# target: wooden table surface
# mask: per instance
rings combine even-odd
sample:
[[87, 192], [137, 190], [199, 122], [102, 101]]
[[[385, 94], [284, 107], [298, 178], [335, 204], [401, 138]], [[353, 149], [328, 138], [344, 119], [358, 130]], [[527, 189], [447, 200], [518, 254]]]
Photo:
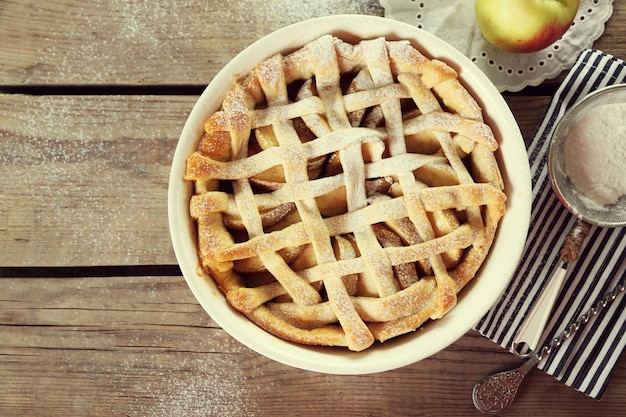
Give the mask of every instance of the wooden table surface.
[[[354, 13], [383, 16], [384, 11], [378, 1], [333, 0], [296, 2], [289, 0], [252, 1], [142, 1], [2, 0], [0, 4], [0, 149], [0, 416], [109, 416], [327, 416], [479, 416], [471, 401], [471, 388], [482, 376], [519, 365], [519, 359], [472, 331], [435, 356], [395, 371], [359, 376], [322, 375], [285, 366], [265, 358], [240, 344], [216, 325], [195, 300], [178, 269], [170, 240], [167, 221], [167, 186], [171, 159], [185, 119], [206, 84], [229, 59], [258, 38], [289, 23], [329, 14]], [[535, 369], [528, 376], [506, 416], [626, 416], [623, 398], [626, 391], [626, 358], [623, 354], [602, 401], [593, 400]], [[516, 93], [504, 94], [528, 140], [546, 109], [559, 79]], [[626, 2], [614, 1], [614, 13], [595, 47], [626, 59]]]

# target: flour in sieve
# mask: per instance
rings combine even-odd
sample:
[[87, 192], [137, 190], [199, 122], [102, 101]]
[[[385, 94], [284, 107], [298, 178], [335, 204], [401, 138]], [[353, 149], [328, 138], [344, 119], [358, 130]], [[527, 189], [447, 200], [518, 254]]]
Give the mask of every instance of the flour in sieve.
[[578, 121], [572, 129], [564, 144], [564, 155], [566, 172], [576, 190], [586, 197], [585, 202], [591, 208], [605, 208], [609, 205], [616, 203], [618, 199], [626, 193], [626, 103], [604, 104], [591, 110]]

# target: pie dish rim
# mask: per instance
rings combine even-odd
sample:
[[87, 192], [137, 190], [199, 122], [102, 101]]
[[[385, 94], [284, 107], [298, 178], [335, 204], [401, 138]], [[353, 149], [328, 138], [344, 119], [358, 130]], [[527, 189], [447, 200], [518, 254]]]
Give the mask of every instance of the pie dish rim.
[[[175, 150], [170, 175], [168, 194], [168, 211], [170, 231], [175, 254], [184, 277], [193, 294], [204, 309], [216, 323], [244, 345], [273, 360], [298, 368], [330, 374], [365, 374], [396, 369], [429, 357], [452, 344], [475, 325], [499, 298], [512, 277], [524, 247], [530, 220], [531, 188], [529, 166], [524, 142], [517, 123], [502, 96], [484, 74], [463, 55], [435, 36], [409, 25], [381, 17], [357, 15], [337, 15], [306, 20], [280, 29], [265, 36], [245, 49], [229, 62], [211, 81], [194, 106], [185, 124]], [[246, 74], [259, 62], [277, 52], [290, 52], [328, 32], [348, 41], [384, 36], [389, 39], [407, 39], [428, 57], [441, 59], [457, 70], [462, 81], [484, 110], [486, 120], [491, 126], [500, 143], [500, 149], [496, 152], [504, 180], [507, 197], [507, 212], [501, 222], [493, 246], [478, 274], [459, 295], [458, 305], [441, 319], [429, 322], [417, 331], [371, 347], [361, 352], [353, 352], [344, 348], [301, 345], [283, 340], [266, 332], [232, 307], [210, 277], [203, 276], [196, 250], [195, 225], [189, 214], [189, 201], [192, 191], [192, 183], [183, 180], [186, 158], [195, 148], [203, 128], [204, 120], [219, 108], [221, 100], [232, 83], [233, 76]], [[503, 132], [508, 132], [504, 141]]]

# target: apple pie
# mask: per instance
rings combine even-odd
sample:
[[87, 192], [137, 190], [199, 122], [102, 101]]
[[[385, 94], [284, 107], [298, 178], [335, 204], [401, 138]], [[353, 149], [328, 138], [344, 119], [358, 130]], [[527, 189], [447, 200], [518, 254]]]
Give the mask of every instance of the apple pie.
[[506, 206], [500, 169], [494, 153], [499, 146], [490, 127], [484, 121], [482, 111], [453, 68], [439, 60], [428, 58], [408, 42], [379, 38], [350, 43], [327, 34], [288, 54], [270, 56], [246, 75], [236, 76], [219, 109], [205, 121], [204, 133], [187, 162], [185, 179], [195, 184], [189, 212], [197, 225], [197, 245], [202, 268], [224, 293], [230, 304], [260, 327], [281, 338], [302, 344], [346, 347], [360, 352], [376, 343], [416, 330], [429, 320], [439, 319], [455, 307], [458, 292], [474, 277], [485, 259]]

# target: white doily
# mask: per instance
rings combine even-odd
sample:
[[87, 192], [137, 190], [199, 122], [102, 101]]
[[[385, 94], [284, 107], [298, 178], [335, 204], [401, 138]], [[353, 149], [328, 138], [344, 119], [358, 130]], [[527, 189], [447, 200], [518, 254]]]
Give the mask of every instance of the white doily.
[[613, 13], [612, 0], [581, 0], [579, 10], [571, 28], [554, 44], [538, 52], [516, 54], [503, 51], [494, 47], [484, 39], [475, 21], [474, 0], [381, 0], [380, 2], [385, 11], [385, 17], [415, 25], [439, 37], [466, 55], [488, 76], [500, 91], [518, 91], [527, 86], [535, 86], [547, 79], [553, 78], [563, 71], [570, 68], [580, 51], [591, 47], [594, 41], [600, 37], [604, 30], [604, 24]]

